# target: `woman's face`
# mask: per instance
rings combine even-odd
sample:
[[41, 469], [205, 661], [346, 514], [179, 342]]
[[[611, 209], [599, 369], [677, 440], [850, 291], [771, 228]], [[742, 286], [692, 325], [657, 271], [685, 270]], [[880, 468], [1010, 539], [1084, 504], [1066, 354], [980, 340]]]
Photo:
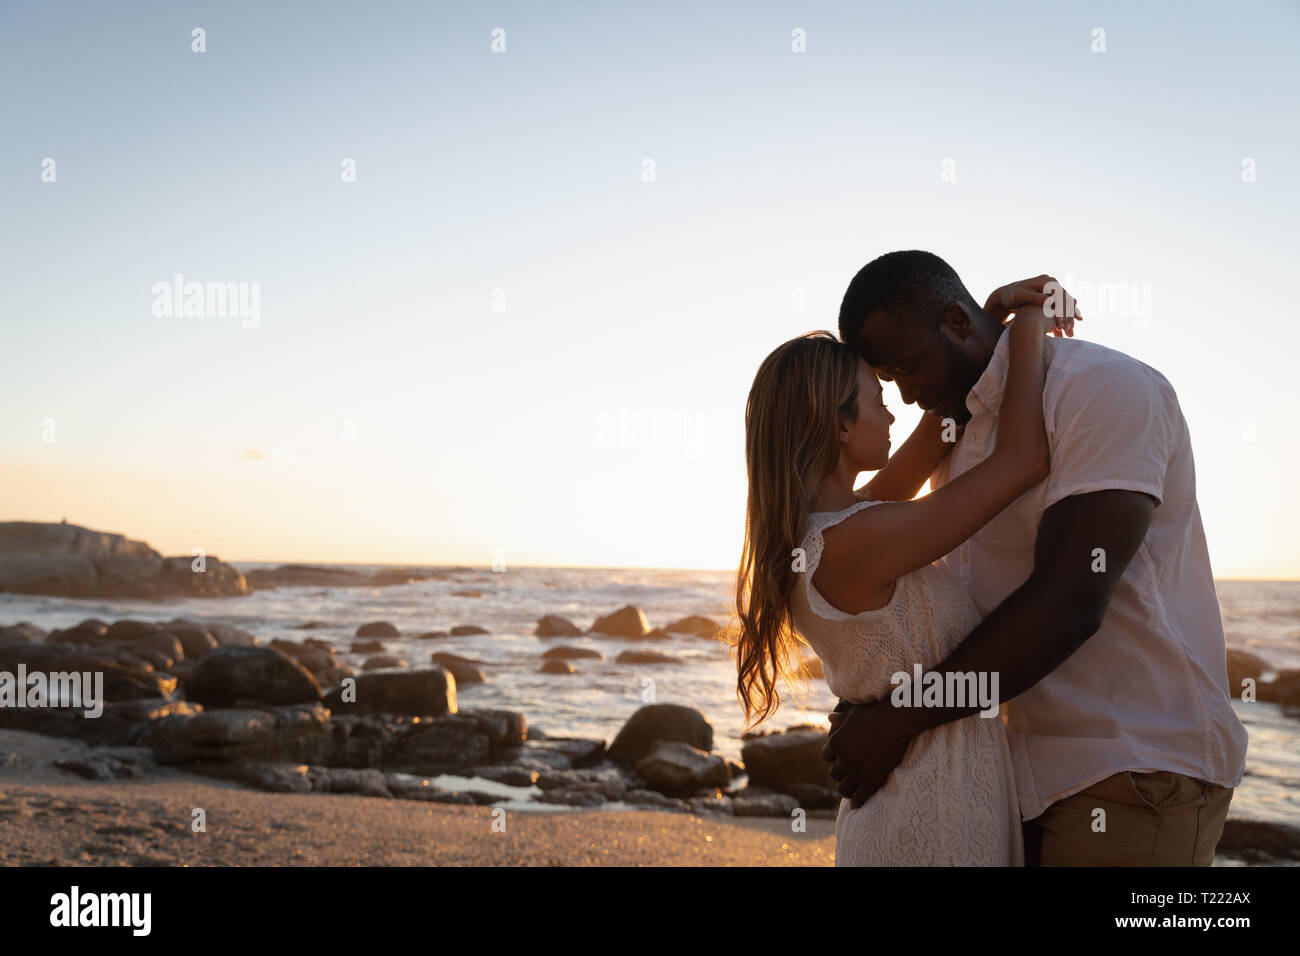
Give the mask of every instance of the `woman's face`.
[[881, 385], [870, 365], [859, 358], [857, 376], [858, 387], [857, 406], [857, 421], [842, 425], [840, 436], [842, 453], [860, 471], [878, 471], [888, 460], [890, 452], [889, 429], [895, 418], [883, 405]]

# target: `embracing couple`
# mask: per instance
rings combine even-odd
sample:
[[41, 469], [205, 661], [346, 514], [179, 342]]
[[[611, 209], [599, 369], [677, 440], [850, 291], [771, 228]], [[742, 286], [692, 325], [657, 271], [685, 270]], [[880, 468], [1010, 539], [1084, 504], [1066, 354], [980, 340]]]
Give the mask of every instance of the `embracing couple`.
[[[822, 331], [790, 340], [769, 354], [757, 372], [746, 407], [747, 528], [737, 587], [739, 695], [751, 724], [768, 718], [778, 706], [777, 681], [802, 671], [802, 642], [820, 657], [829, 689], [840, 699], [824, 754], [842, 797], [836, 827], [836, 865], [1211, 865], [1233, 789], [1243, 779], [1247, 734], [1232, 708], [1223, 631], [1198, 504], [1190, 436], [1173, 388], [1159, 372], [1122, 353], [1073, 338], [1074, 302], [1047, 276], [1001, 287], [980, 307], [948, 263], [924, 251], [888, 253], [865, 266], [850, 283], [839, 314], [839, 338]], [[890, 414], [881, 401], [881, 380], [896, 382], [904, 400], [927, 412], [908, 439], [890, 455]], [[854, 490], [860, 472], [876, 472], [865, 486]], [[932, 492], [913, 500], [928, 478]]]

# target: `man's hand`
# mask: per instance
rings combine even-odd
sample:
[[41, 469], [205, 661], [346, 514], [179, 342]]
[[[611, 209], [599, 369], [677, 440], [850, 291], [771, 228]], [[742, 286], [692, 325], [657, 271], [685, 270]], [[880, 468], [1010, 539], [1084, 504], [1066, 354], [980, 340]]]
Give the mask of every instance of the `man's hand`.
[[903, 712], [885, 700], [852, 705], [842, 712], [838, 706], [831, 720], [833, 728], [822, 757], [833, 764], [830, 775], [838, 782], [838, 792], [856, 809], [885, 784], [889, 776], [902, 760], [917, 730]]

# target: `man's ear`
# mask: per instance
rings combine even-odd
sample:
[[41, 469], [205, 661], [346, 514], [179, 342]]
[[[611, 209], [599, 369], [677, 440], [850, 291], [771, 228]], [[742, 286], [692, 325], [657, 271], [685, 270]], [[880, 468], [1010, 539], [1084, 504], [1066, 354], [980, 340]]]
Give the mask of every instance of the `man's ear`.
[[976, 333], [971, 315], [963, 304], [958, 302], [950, 302], [943, 309], [939, 327], [948, 329], [956, 339], [963, 340]]

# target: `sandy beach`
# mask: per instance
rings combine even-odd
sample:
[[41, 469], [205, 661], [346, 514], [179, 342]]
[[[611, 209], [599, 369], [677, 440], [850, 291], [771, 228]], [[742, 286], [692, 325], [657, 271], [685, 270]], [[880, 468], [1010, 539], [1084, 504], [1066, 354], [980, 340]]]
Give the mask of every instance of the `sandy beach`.
[[[493, 808], [447, 805], [336, 794], [293, 795], [265, 793], [166, 768], [156, 768], [135, 779], [103, 782], [82, 780], [54, 765], [90, 750], [81, 742], [16, 731], [0, 731], [0, 865], [175, 866], [519, 865], [540, 866], [831, 866], [834, 854], [834, 821], [809, 818], [806, 833], [792, 833], [790, 823], [780, 819], [737, 819], [651, 811], [505, 813], [505, 832], [493, 831]], [[190, 832], [193, 809], [206, 811], [207, 833]]]

